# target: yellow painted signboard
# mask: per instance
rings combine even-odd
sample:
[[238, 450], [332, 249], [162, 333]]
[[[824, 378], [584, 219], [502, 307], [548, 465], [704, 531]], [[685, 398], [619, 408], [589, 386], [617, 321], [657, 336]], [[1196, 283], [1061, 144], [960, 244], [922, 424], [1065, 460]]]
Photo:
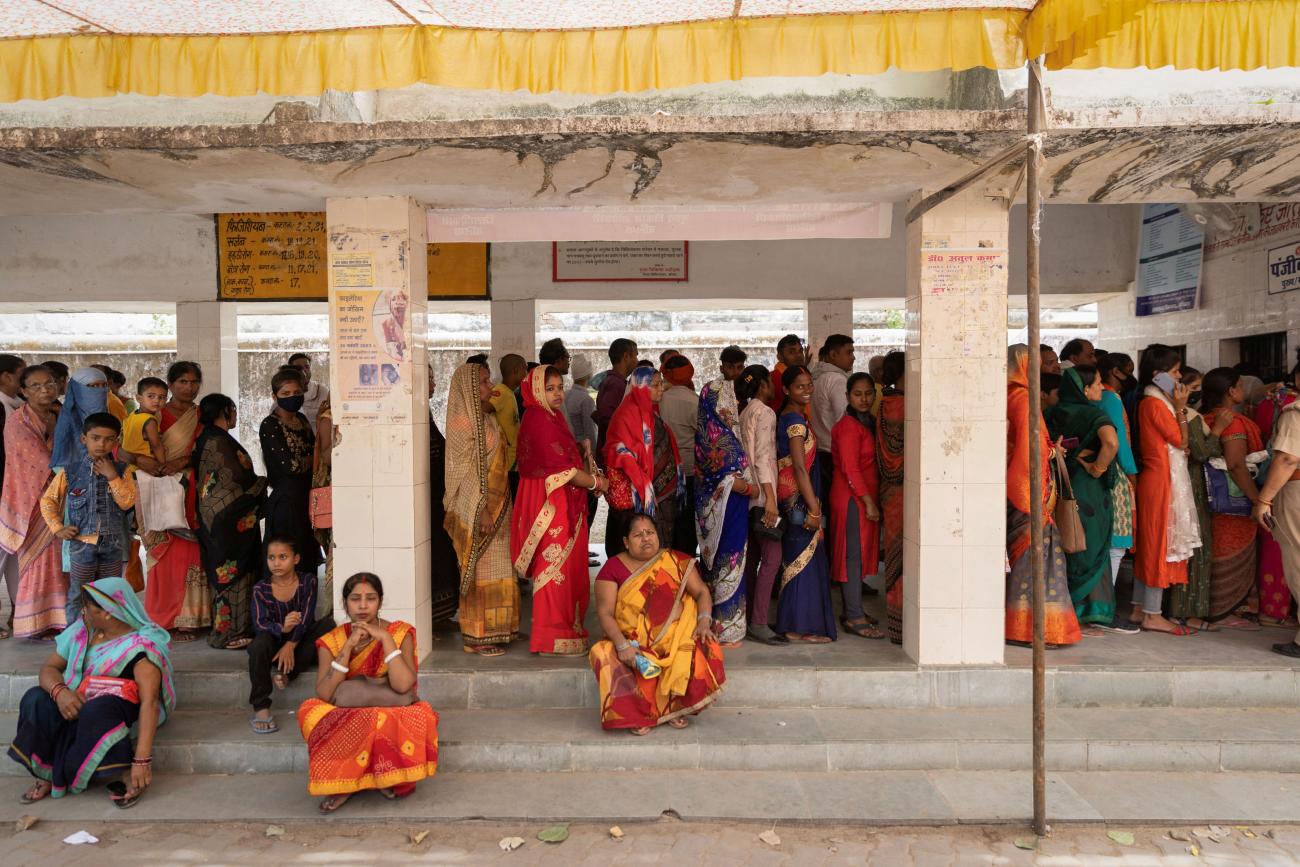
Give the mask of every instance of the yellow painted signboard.
[[[268, 301], [300, 300], [325, 301], [328, 296], [325, 214], [321, 212], [217, 213], [216, 228], [218, 263], [218, 296], [219, 300]], [[489, 298], [488, 244], [482, 243], [427, 244], [428, 298], [435, 299]]]

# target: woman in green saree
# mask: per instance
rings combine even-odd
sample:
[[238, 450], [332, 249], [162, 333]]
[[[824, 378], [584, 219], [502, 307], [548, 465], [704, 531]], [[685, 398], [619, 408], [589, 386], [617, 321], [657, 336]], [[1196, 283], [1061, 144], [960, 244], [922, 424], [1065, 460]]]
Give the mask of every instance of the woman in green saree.
[[1118, 438], [1114, 424], [1101, 406], [1103, 382], [1095, 366], [1077, 365], [1063, 372], [1058, 403], [1047, 419], [1053, 439], [1061, 440], [1066, 452], [1066, 461], [1086, 540], [1086, 550], [1066, 555], [1069, 587], [1077, 618], [1087, 634], [1097, 634], [1097, 625], [1110, 625], [1115, 615], [1114, 579], [1111, 574], [1110, 549], [1113, 520], [1112, 490], [1117, 469], [1114, 464], [1118, 449]]

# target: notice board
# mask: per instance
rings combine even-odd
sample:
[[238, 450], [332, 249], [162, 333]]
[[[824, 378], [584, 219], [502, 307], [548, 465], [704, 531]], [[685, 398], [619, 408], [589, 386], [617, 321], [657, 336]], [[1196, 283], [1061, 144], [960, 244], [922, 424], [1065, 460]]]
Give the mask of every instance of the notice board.
[[[328, 300], [325, 212], [245, 212], [216, 215], [218, 299], [246, 301]], [[426, 257], [429, 299], [489, 299], [489, 245], [485, 243], [427, 244]]]
[[689, 280], [689, 241], [642, 241], [620, 242], [593, 241], [589, 242], [553, 242], [553, 282], [684, 282]]
[[1199, 225], [1173, 204], [1148, 204], [1143, 206], [1138, 251], [1135, 312], [1138, 317], [1195, 309], [1200, 285], [1205, 236]]

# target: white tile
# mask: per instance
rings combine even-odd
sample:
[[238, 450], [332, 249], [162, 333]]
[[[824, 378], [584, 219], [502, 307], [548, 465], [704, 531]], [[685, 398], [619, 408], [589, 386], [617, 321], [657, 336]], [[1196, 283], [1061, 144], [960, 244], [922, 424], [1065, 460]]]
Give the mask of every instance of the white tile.
[[919, 514], [920, 540], [923, 544], [960, 545], [963, 540], [963, 501], [961, 485], [953, 484], [920, 484], [920, 510]]
[[344, 546], [336, 544], [333, 554], [334, 558], [334, 572], [336, 593], [341, 593], [342, 586], [348, 577], [359, 572], [374, 572], [374, 565], [373, 548], [369, 546], [361, 547]]
[[923, 608], [918, 611], [918, 654], [917, 663], [924, 665], [954, 665], [963, 663], [963, 612], [958, 609], [927, 609]]
[[411, 608], [417, 603], [416, 583], [418, 574], [416, 551], [415, 547], [399, 548], [377, 547], [373, 549], [374, 573], [378, 575], [384, 584], [384, 606], [387, 611], [390, 607]]
[[965, 544], [998, 546], [1005, 544], [1005, 483], [991, 483], [987, 484], [965, 484], [962, 490], [963, 512], [963, 540]]
[[373, 449], [373, 428], [367, 425], [355, 424], [342, 424], [341, 443], [334, 450], [332, 460], [332, 483], [336, 488], [353, 487], [369, 487], [373, 484], [372, 475]]
[[333, 492], [332, 502], [334, 539], [336, 545], [360, 548], [373, 546], [374, 542], [373, 532], [374, 508], [372, 488], [336, 488]]
[[413, 475], [415, 430], [412, 425], [378, 424], [373, 427], [373, 446], [372, 482], [377, 486], [389, 486], [408, 485]]
[[962, 611], [961, 642], [961, 663], [967, 665], [990, 664], [1002, 664], [1005, 644], [1005, 611], [1001, 608], [989, 609], [966, 609]]
[[406, 548], [412, 547], [419, 541], [416, 535], [414, 489], [412, 485], [376, 485], [373, 489], [373, 544], [379, 547]]
[[963, 548], [959, 546], [943, 546], [921, 545], [918, 550], [919, 566], [916, 574], [916, 598], [918, 606], [923, 610], [961, 608], [963, 593]]
[[993, 608], [1003, 609], [1005, 603], [1006, 588], [1005, 561], [1005, 547], [998, 545], [967, 545], [962, 548], [962, 586], [961, 605], [965, 609]]
[[1006, 422], [1005, 417], [991, 421], [970, 421], [969, 426], [971, 444], [963, 454], [963, 481], [969, 483], [1005, 484], [1006, 474]]

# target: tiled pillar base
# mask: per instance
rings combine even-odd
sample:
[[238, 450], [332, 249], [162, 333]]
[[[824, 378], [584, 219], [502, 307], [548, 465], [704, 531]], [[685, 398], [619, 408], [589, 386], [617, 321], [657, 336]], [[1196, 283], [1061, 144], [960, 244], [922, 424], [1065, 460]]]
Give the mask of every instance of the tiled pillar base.
[[[234, 302], [203, 301], [199, 302], [177, 302], [176, 310], [177, 359], [196, 362], [202, 368], [204, 376], [202, 394], [223, 393], [239, 403], [238, 344], [236, 306]], [[134, 383], [129, 383], [127, 387], [134, 389]]]

